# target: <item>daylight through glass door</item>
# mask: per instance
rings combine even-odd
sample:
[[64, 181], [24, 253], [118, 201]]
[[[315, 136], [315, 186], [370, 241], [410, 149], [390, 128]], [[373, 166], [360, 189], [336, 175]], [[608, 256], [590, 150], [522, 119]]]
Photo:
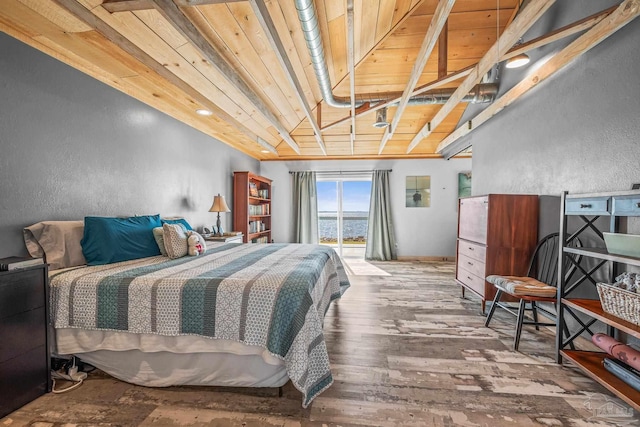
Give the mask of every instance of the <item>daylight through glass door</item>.
[[350, 257], [364, 258], [364, 254], [367, 232], [371, 184], [370, 180], [331, 180], [317, 180], [319, 235], [320, 243], [334, 247], [341, 256]]

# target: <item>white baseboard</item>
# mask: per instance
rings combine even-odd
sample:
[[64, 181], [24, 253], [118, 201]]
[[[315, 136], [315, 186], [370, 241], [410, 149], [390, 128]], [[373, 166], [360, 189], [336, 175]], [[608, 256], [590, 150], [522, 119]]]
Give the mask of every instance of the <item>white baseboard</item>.
[[455, 256], [397, 256], [398, 261], [446, 261], [451, 262], [455, 261]]

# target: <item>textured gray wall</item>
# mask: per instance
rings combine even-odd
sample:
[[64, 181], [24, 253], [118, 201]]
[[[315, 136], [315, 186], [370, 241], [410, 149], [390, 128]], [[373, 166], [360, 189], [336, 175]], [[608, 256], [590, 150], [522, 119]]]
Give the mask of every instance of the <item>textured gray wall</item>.
[[[21, 233], [23, 227], [42, 220], [82, 219], [86, 215], [126, 215], [143, 214], [182, 215], [196, 226], [215, 223], [215, 214], [207, 212], [216, 193], [226, 195], [228, 204], [232, 204], [233, 170], [260, 171], [258, 161], [131, 98], [0, 32], [0, 237], [0, 257], [26, 254]], [[232, 214], [220, 214], [226, 229], [231, 229]]]
[[[636, 19], [514, 103], [470, 135], [473, 146], [473, 194], [515, 193], [560, 194], [564, 189], [573, 192], [612, 191], [631, 189], [631, 183], [640, 182], [640, 34], [640, 19]], [[528, 34], [525, 40], [598, 11], [614, 3], [597, 0], [576, 0], [569, 2], [558, 2]], [[509, 70], [502, 69], [503, 93], [514, 79]], [[562, 46], [553, 45], [540, 52], [532, 52], [533, 59], [540, 59]]]

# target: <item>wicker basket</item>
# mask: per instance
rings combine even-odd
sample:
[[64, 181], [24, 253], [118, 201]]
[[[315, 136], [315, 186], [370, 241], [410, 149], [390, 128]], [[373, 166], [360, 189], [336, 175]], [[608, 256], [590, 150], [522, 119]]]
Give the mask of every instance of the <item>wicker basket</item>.
[[604, 283], [597, 283], [597, 289], [603, 309], [606, 312], [622, 319], [640, 326], [640, 294], [632, 292]]

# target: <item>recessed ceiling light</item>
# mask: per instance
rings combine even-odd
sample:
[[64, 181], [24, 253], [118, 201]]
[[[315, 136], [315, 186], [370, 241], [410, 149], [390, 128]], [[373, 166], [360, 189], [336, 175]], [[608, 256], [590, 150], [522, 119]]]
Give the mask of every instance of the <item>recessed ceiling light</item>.
[[376, 120], [373, 124], [374, 127], [379, 128], [384, 128], [390, 125], [390, 123], [388, 123], [386, 119], [387, 109], [386, 107], [383, 108], [376, 111]]
[[507, 61], [506, 66], [508, 68], [517, 68], [525, 65], [529, 63], [530, 59], [527, 54], [520, 54], [511, 58]]
[[198, 109], [197, 108], [196, 113], [202, 116], [210, 116], [213, 114], [210, 110], [204, 109]]
[[265, 150], [261, 150], [261, 153], [268, 153], [271, 151]]

